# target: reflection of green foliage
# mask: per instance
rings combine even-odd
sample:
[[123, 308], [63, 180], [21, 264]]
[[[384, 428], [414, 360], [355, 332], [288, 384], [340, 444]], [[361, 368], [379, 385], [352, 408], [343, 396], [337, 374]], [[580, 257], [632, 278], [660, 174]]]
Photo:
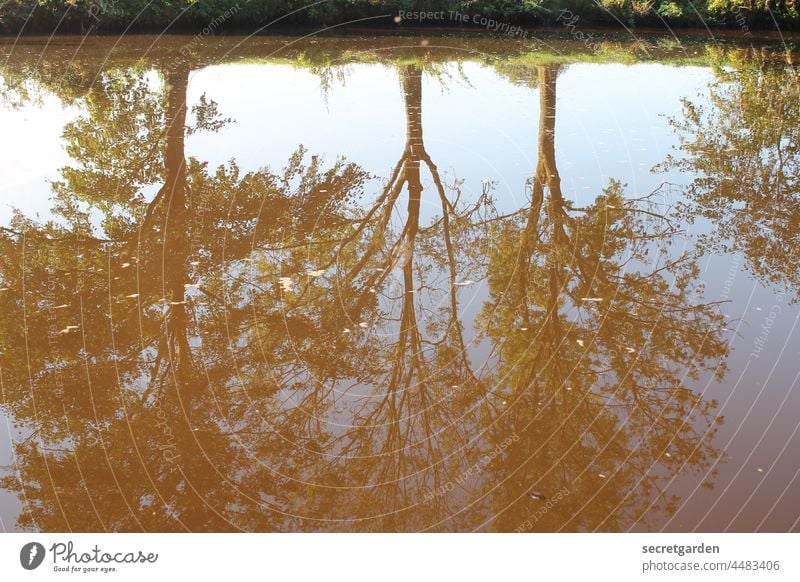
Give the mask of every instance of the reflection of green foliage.
[[576, 208], [562, 197], [554, 147], [557, 65], [544, 65], [537, 72], [540, 100], [539, 163], [531, 184], [531, 205], [495, 227], [487, 274], [490, 296], [481, 315], [482, 328], [497, 349], [496, 381], [500, 393], [490, 395], [497, 408], [492, 432], [496, 443], [511, 433], [519, 438], [491, 468], [496, 476], [497, 529], [516, 529], [529, 500], [524, 494], [532, 488], [549, 493], [567, 488], [575, 503], [557, 507], [535, 528], [544, 530], [611, 530], [646, 519], [647, 513], [674, 513], [677, 499], [661, 490], [669, 478], [653, 470], [653, 463], [667, 453], [681, 455], [683, 470], [706, 471], [717, 453], [705, 443], [715, 430], [714, 402], [707, 402], [686, 383], [712, 371], [721, 379], [727, 349], [721, 334], [726, 322], [713, 305], [699, 301], [697, 256], [671, 248], [679, 233], [668, 217], [661, 216], [651, 199], [626, 200], [622, 183], [612, 180], [602, 195], [586, 208]]
[[[0, 234], [0, 307], [4, 321], [17, 321], [0, 332], [0, 364], [4, 377], [3, 407], [30, 436], [15, 444], [21, 474], [2, 478], [0, 486], [17, 491], [27, 503], [18, 525], [49, 530], [212, 530], [289, 528], [267, 501], [291, 497], [294, 486], [280, 486], [274, 474], [248, 462], [256, 450], [273, 470], [285, 462], [266, 459], [276, 454], [295, 470], [306, 463], [303, 453], [282, 454], [277, 451], [304, 438], [287, 422], [279, 435], [263, 428], [264, 415], [274, 408], [273, 427], [284, 412], [275, 405], [275, 379], [263, 370], [253, 370], [247, 385], [249, 407], [239, 398], [240, 374], [258, 359], [261, 347], [248, 322], [253, 298], [222, 282], [236, 281], [255, 246], [301, 241], [320, 220], [333, 229], [340, 206], [352, 203], [367, 177], [357, 166], [339, 161], [329, 168], [300, 148], [280, 174], [265, 169], [242, 174], [233, 161], [210, 175], [205, 164], [183, 158], [183, 115], [168, 128], [166, 111], [185, 111], [187, 71], [169, 72], [172, 90], [150, 85], [144, 72], [111, 69], [85, 94], [85, 114], [67, 127], [66, 139], [75, 164], [62, 169], [63, 180], [56, 183], [55, 221], [42, 224], [19, 215]], [[195, 111], [195, 128], [219, 129], [217, 106], [205, 98]], [[234, 335], [245, 345], [234, 367], [227, 356]], [[225, 478], [237, 475], [240, 497], [233, 501]], [[172, 179], [171, 187], [154, 195], [145, 189]], [[102, 217], [100, 234], [88, 218], [94, 212]], [[203, 350], [191, 345], [203, 329]], [[191, 294], [185, 284], [195, 282], [198, 295]], [[13, 376], [15, 388], [4, 388]]]
[[[0, 96], [5, 106], [29, 102], [43, 93], [55, 94], [66, 104], [72, 104], [88, 93], [95, 82], [102, 82], [103, 70], [164, 70], [181, 65], [191, 70], [222, 63], [284, 64], [309, 70], [323, 79], [323, 90], [345, 80], [350, 64], [371, 63], [395, 66], [413, 65], [432, 75], [461, 75], [451, 67], [474, 62], [496, 68], [511, 79], [525, 83], [531, 68], [547, 63], [610, 63], [659, 62], [680, 65], [707, 65], [712, 62], [725, 63], [727, 58], [734, 64], [741, 50], [727, 45], [714, 46], [708, 41], [688, 38], [678, 41], [670, 35], [643, 35], [634, 43], [629, 35], [607, 34], [593, 37], [590, 43], [547, 32], [542, 32], [525, 42], [509, 42], [504, 39], [477, 36], [441, 38], [432, 46], [423, 46], [419, 37], [378, 36], [362, 39], [323, 37], [302, 40], [288, 45], [275, 37], [256, 37], [241, 46], [236, 37], [215, 37], [213, 41], [194, 43], [192, 38], [165, 36], [153, 47], [144, 37], [127, 36], [117, 41], [111, 53], [103, 43], [87, 44], [79, 50], [53, 43], [43, 50], [37, 45], [19, 44], [15, 46], [0, 75]], [[767, 46], [761, 48], [765, 58], [783, 58], [783, 49]]]
[[[712, 56], [719, 56], [720, 52], [712, 53], [711, 48], [702, 43], [681, 43], [672, 38], [655, 38], [652, 42], [648, 39], [635, 42], [625, 42], [594, 37], [589, 43], [569, 43], [565, 45], [556, 45], [555, 50], [526, 52], [517, 55], [489, 60], [490, 64], [504, 77], [515, 83], [537, 87], [536, 68], [542, 65], [584, 63], [617, 63], [632, 64], [646, 62], [656, 62], [678, 66], [707, 66]], [[725, 55], [736, 51], [721, 51]]]
[[[94, 83], [84, 102], [87, 110], [87, 115], [67, 125], [63, 134], [67, 142], [67, 152], [79, 167], [63, 168], [61, 181], [55, 183], [54, 188], [61, 205], [79, 201], [95, 206], [106, 213], [109, 219], [120, 220], [120, 215], [109, 212], [112, 207], [123, 205], [129, 213], [135, 209], [132, 205], [143, 201], [139, 191], [142, 186], [154, 183], [160, 178], [163, 166], [160, 162], [160, 149], [163, 136], [153, 129], [159, 127], [164, 115], [159, 96], [153, 93], [139, 73], [129, 72], [103, 76]], [[106, 232], [113, 237], [118, 236], [119, 226], [105, 225]]]
[[[595, 499], [580, 509], [562, 508], [536, 527], [544, 529], [617, 529], [620, 523], [643, 519], [634, 499], [646, 499], [667, 513], [674, 511], [676, 499], [660, 493], [661, 478], [651, 473], [651, 461], [669, 451], [686, 461], [685, 470], [703, 471], [714, 457], [703, 436], [714, 432], [714, 402], [707, 402], [687, 387], [687, 381], [711, 370], [721, 378], [726, 349], [720, 333], [726, 323], [711, 305], [693, 302], [699, 291], [692, 285], [699, 272], [694, 258], [688, 255], [666, 260], [657, 271], [634, 268], [645, 263], [655, 241], [667, 244], [675, 236], [663, 222], [650, 224], [638, 214], [639, 204], [624, 200], [620, 183], [613, 184], [587, 208], [575, 211], [567, 205], [549, 212], [564, 213], [566, 238], [557, 237], [559, 218], [541, 216], [539, 241], [530, 249], [534, 256], [520, 268], [520, 259], [528, 226], [522, 216], [502, 226], [490, 256], [489, 281], [492, 298], [482, 313], [487, 332], [499, 347], [498, 382], [509, 387], [502, 396], [514, 409], [499, 419], [497, 441], [505, 434], [519, 434], [522, 444], [510, 447], [510, 466], [521, 466], [505, 494], [512, 503], [529, 487], [552, 492], [566, 486], [578, 500]], [[501, 519], [511, 530], [520, 520], [512, 514]], [[624, 496], [633, 484], [640, 490], [634, 498]], [[530, 281], [526, 288], [516, 291], [521, 280]]]
[[[0, 333], [0, 360], [6, 381], [17, 378], [15, 390], [4, 392], [4, 406], [33, 437], [16, 444], [22, 472], [1, 482], [29, 500], [19, 525], [47, 529], [181, 530], [283, 529], [337, 526], [283, 518], [271, 508], [302, 514], [349, 517], [373, 512], [373, 504], [400, 507], [463, 460], [445, 461], [444, 451], [465, 441], [453, 421], [480, 393], [477, 382], [458, 396], [458, 407], [439, 404], [468, 372], [452, 277], [470, 272], [453, 263], [472, 248], [469, 218], [476, 209], [460, 210], [459, 196], [448, 203], [443, 189], [430, 192], [447, 214], [426, 227], [413, 212], [399, 231], [393, 224], [403, 183], [419, 195], [419, 165], [423, 161], [439, 181], [437, 170], [411, 134], [396, 176], [371, 210], [360, 197], [369, 175], [341, 159], [329, 167], [300, 147], [282, 172], [242, 172], [234, 161], [212, 172], [196, 159], [165, 158], [165, 152], [180, 152], [184, 128], [165, 129], [164, 111], [179, 110], [185, 94], [150, 86], [130, 71], [111, 71], [88, 93], [86, 115], [72, 124], [68, 138], [74, 161], [58, 184], [57, 222], [43, 225], [19, 216], [4, 234], [0, 278], [11, 290], [0, 295], [3, 317], [19, 322]], [[409, 114], [420, 117], [421, 71], [407, 72]], [[348, 401], [348, 387], [377, 389], [392, 386], [386, 400]], [[415, 520], [383, 518], [349, 528], [413, 528]], [[375, 489], [356, 488], [348, 496], [325, 487], [308, 492], [314, 482], [333, 484], [376, 483]], [[50, 313], [61, 328], [76, 321], [93, 337], [85, 344], [77, 330], [61, 334], [49, 328]], [[103, 229], [114, 228], [115, 240], [95, 238], [89, 212], [101, 214]], [[327, 423], [343, 399], [352, 415], [340, 429]], [[434, 307], [407, 291], [419, 285], [443, 300]], [[358, 334], [360, 321], [370, 321], [383, 332], [369, 342]], [[107, 199], [101, 189], [126, 177], [132, 182]], [[171, 193], [142, 191], [176, 175]], [[56, 338], [26, 352], [25, 338]], [[391, 279], [399, 270], [404, 280], [399, 302]], [[24, 323], [19, 314], [34, 303], [39, 309]], [[147, 173], [126, 161], [148, 160]], [[403, 321], [399, 340], [393, 333], [395, 317]], [[186, 73], [167, 75], [178, 88]], [[127, 148], [108, 150], [116, 136]], [[26, 361], [35, 378], [24, 383]], [[281, 289], [280, 277], [291, 278], [290, 289]], [[438, 279], [440, 269], [448, 269], [450, 276]], [[58, 273], [57, 286], [46, 283]], [[197, 294], [184, 289], [192, 281]]]
[[[0, 309], [7, 324], [0, 334], [0, 359], [5, 387], [3, 404], [33, 436], [16, 444], [22, 473], [0, 483], [30, 500], [19, 523], [48, 530], [232, 530], [465, 528], [515, 505], [537, 478], [553, 489], [568, 483], [582, 500], [603, 491], [602, 499], [577, 513], [566, 506], [549, 514], [547, 527], [616, 529], [635, 520], [642, 503], [669, 513], [675, 500], [659, 491], [662, 453], [670, 449], [691, 467], [706, 467], [714, 451], [697, 437], [713, 408], [685, 384], [719, 362], [725, 352], [714, 307], [698, 302], [696, 256], [664, 254], [660, 268], [646, 271], [648, 253], [662, 252], [675, 232], [668, 220], [649, 213], [646, 201], [625, 201], [622, 184], [614, 181], [589, 207], [580, 209], [561, 196], [554, 146], [556, 65], [535, 68], [542, 106], [538, 167], [531, 183], [531, 205], [509, 216], [497, 217], [487, 190], [471, 205], [461, 200], [461, 182], [445, 183], [425, 148], [422, 127], [423, 68], [415, 62], [399, 66], [408, 137], [393, 173], [371, 198], [361, 197], [376, 181], [356, 165], [339, 159], [329, 166], [300, 147], [282, 170], [242, 171], [234, 160], [215, 170], [184, 155], [187, 67], [157, 67], [167, 83], [149, 85], [141, 69], [108, 67], [81, 96], [84, 112], [65, 132], [72, 161], [55, 185], [57, 222], [42, 224], [19, 215], [0, 238]], [[482, 500], [449, 523], [455, 500], [434, 499], [429, 510], [418, 507], [425, 491], [450, 483], [510, 433], [519, 436], [464, 492], [480, 491]], [[463, 336], [470, 328], [459, 309], [460, 290], [483, 278], [490, 293], [478, 329], [494, 357], [476, 371]], [[219, 129], [222, 118], [213, 101], [202, 99], [192, 128]], [[442, 208], [429, 224], [420, 223], [422, 202]], [[504, 531], [517, 525], [506, 512], [493, 527]], [[642, 497], [616, 510], [637, 483]], [[91, 213], [100, 214], [103, 233], [95, 233]], [[433, 62], [426, 75], [441, 74], [443, 65]], [[608, 489], [596, 481], [599, 470], [608, 475]], [[68, 328], [77, 321], [86, 334]], [[159, 424], [166, 417], [171, 436]]]
[[704, 216], [712, 221], [714, 230], [702, 240], [711, 249], [742, 253], [750, 270], [763, 281], [798, 288], [800, 281], [797, 235], [800, 229], [800, 78], [796, 65], [766, 60], [756, 51], [750, 54], [739, 53], [733, 67], [714, 66], [715, 80], [710, 87], [710, 101], [707, 106], [685, 100], [683, 115], [671, 121], [681, 140], [680, 152], [665, 163], [665, 168], [676, 168], [694, 177], [687, 190], [688, 203], [686, 210], [689, 216]]

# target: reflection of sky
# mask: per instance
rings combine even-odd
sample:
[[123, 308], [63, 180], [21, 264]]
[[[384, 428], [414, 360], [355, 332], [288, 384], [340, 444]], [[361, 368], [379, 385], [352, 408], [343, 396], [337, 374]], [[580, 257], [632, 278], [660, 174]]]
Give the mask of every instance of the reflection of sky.
[[[189, 104], [195, 104], [203, 93], [218, 102], [222, 114], [237, 121], [217, 134], [198, 134], [187, 138], [187, 154], [209, 162], [213, 167], [234, 158], [245, 171], [267, 166], [279, 171], [301, 143], [313, 154], [321, 154], [331, 163], [339, 154], [380, 176], [386, 176], [399, 158], [405, 142], [405, 115], [397, 69], [380, 65], [348, 65], [344, 82], [337, 82], [323, 95], [319, 78], [308, 71], [284, 65], [222, 65], [191, 73]], [[612, 177], [628, 184], [630, 193], [648, 193], [664, 179], [650, 174], [649, 169], [662, 160], [676, 140], [665, 119], [680, 112], [680, 97], [696, 97], [711, 77], [708, 69], [647, 64], [633, 66], [578, 64], [566, 67], [559, 76], [556, 142], [559, 166], [565, 194], [580, 206], [594, 198]], [[426, 76], [423, 89], [424, 132], [426, 147], [448, 183], [463, 178], [465, 194], [480, 192], [482, 179], [495, 182], [500, 211], [518, 207], [525, 195], [525, 182], [535, 171], [539, 107], [537, 90], [511, 84], [489, 68], [469, 63], [463, 66], [465, 81], [451, 68], [451, 78], [442, 81]], [[57, 99], [49, 95], [42, 104], [16, 110], [0, 109], [0, 125], [11, 138], [0, 142], [0, 223], [7, 224], [12, 204], [27, 214], [47, 215], [50, 190], [47, 181], [58, 177], [58, 168], [70, 162], [60, 137], [64, 123], [78, 115], [78, 108], [62, 109]]]
[[69, 163], [70, 159], [60, 138], [64, 124], [79, 112], [74, 108], [63, 108], [56, 97], [45, 94], [39, 104], [27, 105], [17, 109], [9, 109], [0, 103], [0, 125], [3, 129], [3, 138], [0, 142], [0, 215], [0, 224], [7, 225], [11, 214], [11, 206], [18, 208], [26, 215], [40, 213], [44, 218], [48, 213], [50, 192], [48, 180], [58, 179], [58, 168]]

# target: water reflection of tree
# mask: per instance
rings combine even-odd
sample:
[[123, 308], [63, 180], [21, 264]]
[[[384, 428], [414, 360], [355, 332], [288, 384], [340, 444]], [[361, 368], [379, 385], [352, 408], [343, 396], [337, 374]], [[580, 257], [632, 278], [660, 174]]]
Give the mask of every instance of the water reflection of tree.
[[[304, 405], [296, 408], [312, 417], [305, 403], [318, 400], [321, 392], [334, 400], [333, 409], [349, 411], [334, 434], [324, 467], [306, 482], [311, 491], [335, 485], [338, 489], [332, 518], [353, 522], [349, 527], [359, 529], [400, 530], [417, 529], [448, 514], [439, 497], [420, 508], [426, 493], [452, 480], [465, 467], [469, 428], [474, 425], [469, 412], [481, 395], [480, 383], [471, 370], [458, 309], [458, 286], [476, 270], [481, 256], [468, 246], [482, 226], [473, 218], [485, 211], [488, 201], [483, 195], [470, 207], [461, 203], [458, 194], [452, 199], [424, 144], [422, 121], [422, 69], [417, 65], [404, 65], [399, 69], [404, 98], [407, 134], [403, 152], [379, 195], [361, 210], [355, 209], [351, 225], [342, 236], [316, 229], [301, 250], [307, 260], [289, 271], [284, 267], [280, 274], [303, 283], [297, 293], [297, 305], [285, 310], [295, 317], [320, 312], [316, 332], [339, 336], [331, 342], [361, 359], [361, 369], [350, 366], [323, 367], [318, 362], [320, 354], [302, 352], [302, 367], [313, 380], [292, 393], [291, 399]], [[430, 224], [423, 223], [423, 168], [427, 168], [433, 188], [429, 201], [442, 211]], [[332, 292], [317, 302], [302, 299], [320, 285]], [[303, 279], [304, 269], [327, 274]], [[290, 329], [289, 341], [298, 346], [303, 344]], [[331, 355], [325, 353], [322, 362], [330, 362]], [[405, 208], [400, 202], [406, 192]]]
[[[655, 515], [673, 510], [677, 501], [663, 486], [679, 470], [706, 468], [717, 454], [707, 440], [714, 431], [714, 405], [686, 385], [705, 369], [723, 372], [719, 365], [726, 351], [721, 335], [724, 321], [711, 305], [698, 302], [693, 282], [697, 274], [696, 257], [669, 248], [678, 233], [667, 217], [661, 217], [641, 201], [624, 199], [622, 184], [612, 181], [601, 196], [585, 208], [576, 208], [562, 194], [555, 156], [556, 80], [560, 67], [546, 64], [536, 68], [540, 96], [539, 161], [531, 185], [531, 205], [499, 229], [489, 267], [490, 300], [483, 313], [487, 331], [498, 351], [497, 383], [507, 408], [493, 420], [494, 443], [500, 443], [511, 434], [518, 437], [491, 463], [492, 478], [486, 486], [498, 515], [492, 525], [497, 529], [574, 530], [619, 530], [641, 520], [648, 509]], [[570, 493], [554, 507], [523, 525], [544, 504], [525, 495], [532, 490], [551, 496], [562, 490]]]
[[800, 229], [800, 154], [800, 80], [796, 63], [789, 57], [785, 63], [753, 49], [716, 56], [713, 68], [714, 80], [710, 83], [708, 104], [695, 103], [685, 99], [683, 115], [671, 121], [681, 140], [680, 153], [668, 159], [663, 168], [683, 171], [694, 178], [685, 191], [689, 202], [685, 209], [689, 217], [701, 216], [711, 220], [714, 230], [702, 240], [708, 250], [742, 253], [748, 268], [762, 281], [795, 289], [800, 284], [798, 233]]
[[[24, 361], [32, 376], [16, 390], [4, 392], [4, 400], [17, 420], [34, 432], [17, 446], [21, 480], [5, 479], [27, 502], [20, 524], [49, 530], [226, 529], [242, 527], [246, 522], [235, 515], [261, 516], [254, 529], [274, 528], [265, 498], [276, 495], [277, 478], [262, 483], [257, 491], [240, 491], [237, 500], [229, 492], [253, 463], [243, 441], [226, 436], [231, 424], [241, 423], [243, 403], [232, 385], [233, 366], [225, 359], [230, 346], [223, 326], [236, 311], [214, 303], [214, 273], [245, 259], [258, 239], [252, 228], [252, 219], [265, 205], [279, 224], [289, 216], [304, 219], [324, 202], [313, 194], [321, 181], [329, 186], [328, 202], [359, 187], [364, 172], [340, 162], [324, 173], [316, 160], [307, 166], [301, 151], [293, 157], [283, 177], [264, 171], [241, 176], [234, 163], [209, 176], [201, 163], [185, 160], [187, 70], [167, 71], [161, 96], [144, 88], [145, 79], [136, 72], [115, 71], [94, 86], [87, 97], [88, 116], [69, 127], [65, 134], [78, 167], [64, 168], [64, 180], [55, 185], [57, 221], [39, 224], [19, 216], [3, 237], [4, 306], [9, 321], [18, 319], [23, 325], [6, 329], [3, 369], [20, 379], [25, 378]], [[214, 127], [214, 105], [203, 100], [196, 114], [206, 127]], [[105, 238], [95, 237], [89, 211], [100, 211]], [[191, 346], [204, 341], [213, 356], [197, 359]], [[253, 399], [275, 391], [267, 382], [249, 393]], [[281, 233], [278, 225], [268, 225], [259, 234], [269, 237]], [[156, 195], [147, 201], [144, 189], [160, 183]], [[201, 339], [199, 329], [211, 332]]]
[[[691, 303], [694, 266], [690, 256], [666, 256], [651, 273], [635, 268], [654, 243], [676, 235], [668, 222], [643, 213], [642, 205], [625, 202], [615, 182], [588, 208], [577, 209], [561, 194], [554, 149], [556, 67], [539, 67], [542, 119], [531, 205], [511, 217], [495, 217], [487, 194], [465, 204], [457, 182], [447, 186], [425, 148], [422, 127], [422, 70], [418, 64], [400, 67], [408, 137], [399, 161], [374, 199], [360, 199], [371, 178], [355, 165], [338, 161], [329, 168], [300, 149], [280, 175], [265, 169], [243, 174], [233, 161], [213, 172], [185, 154], [187, 70], [164, 68], [162, 88], [154, 90], [139, 71], [111, 70], [89, 89], [87, 117], [66, 130], [74, 163], [55, 186], [58, 221], [41, 224], [20, 216], [2, 237], [0, 308], [6, 321], [1, 352], [5, 406], [34, 434], [16, 445], [21, 475], [3, 483], [23, 494], [28, 506], [20, 523], [48, 530], [77, 530], [468, 529], [497, 512], [496, 529], [513, 529], [526, 514], [530, 486], [549, 492], [569, 483], [571, 503], [552, 512], [542, 529], [617, 529], [631, 522], [635, 508], [612, 513], [631, 485], [643, 480], [644, 500], [659, 483], [651, 465], [670, 450], [678, 462], [701, 467], [710, 451], [691, 430], [710, 407], [680, 381], [722, 357], [717, 320], [707, 305]], [[476, 370], [469, 358], [458, 290], [488, 276], [490, 300], [481, 323], [496, 353], [497, 368]], [[220, 127], [213, 102], [202, 100], [189, 131]], [[483, 469], [462, 478], [488, 450], [512, 434], [520, 439]], [[435, 218], [424, 220], [424, 202], [438, 207]], [[485, 502], [461, 511], [482, 490]], [[605, 488], [597, 482], [599, 470], [608, 475]], [[103, 236], [92, 226], [99, 214]], [[426, 173], [432, 186], [425, 198]]]
[[[57, 222], [39, 224], [19, 216], [5, 235], [4, 282], [12, 288], [6, 308], [11, 318], [33, 303], [76, 319], [74, 292], [80, 304], [79, 326], [55, 335], [46, 317], [15, 330], [18, 339], [52, 337], [30, 363], [37, 377], [16, 393], [3, 395], [16, 417], [36, 432], [17, 447], [22, 481], [5, 480], [31, 501], [20, 523], [48, 529], [182, 529], [276, 528], [283, 518], [277, 508], [301, 512], [307, 478], [323, 477], [322, 491], [307, 507], [328, 516], [336, 499], [323, 493], [337, 480], [336, 469], [320, 459], [370, 458], [351, 474], [365, 482], [384, 483], [385, 500], [398, 493], [397, 479], [418, 477], [420, 467], [433, 464], [435, 476], [442, 468], [427, 455], [439, 455], [430, 426], [442, 427], [449, 408], [432, 405], [443, 397], [441, 374], [462, 376], [467, 357], [452, 306], [443, 336], [433, 344], [419, 331], [414, 277], [432, 268], [413, 264], [418, 240], [430, 244], [444, 224], [452, 262], [452, 207], [421, 139], [421, 72], [412, 67], [404, 72], [410, 137], [399, 165], [379, 202], [362, 218], [339, 204], [357, 194], [367, 176], [359, 169], [341, 162], [325, 172], [315, 157], [307, 167], [301, 149], [281, 177], [262, 171], [241, 176], [234, 163], [210, 176], [203, 165], [184, 156], [188, 70], [166, 70], [162, 91], [154, 93], [141, 73], [112, 70], [85, 95], [89, 113], [65, 132], [76, 165], [63, 169], [63, 180], [55, 184]], [[371, 389], [385, 373], [392, 385], [379, 405], [369, 401], [348, 420], [351, 428], [337, 435], [326, 434], [323, 421], [336, 403], [329, 396], [338, 381], [355, 378]], [[400, 310], [397, 340], [374, 344], [342, 337], [343, 327], [367, 318], [378, 322], [379, 288], [401, 272]], [[317, 252], [317, 266], [328, 260], [335, 251], [338, 299], [317, 284], [292, 292], [278, 292], [278, 275], [297, 277], [293, 269]], [[431, 169], [446, 213], [430, 233], [420, 225], [422, 161]], [[409, 188], [407, 215], [401, 234], [393, 241], [389, 222], [404, 184]], [[299, 378], [319, 380], [298, 401], [284, 398]], [[203, 129], [216, 128], [213, 102], [194, 112]], [[31, 359], [19, 340], [4, 356], [11, 365]], [[382, 432], [380, 453], [371, 456], [366, 438]], [[90, 213], [99, 211], [104, 237], [96, 237]], [[366, 513], [364, 494], [350, 502]], [[282, 255], [274, 274], [268, 257]], [[366, 377], [359, 364], [375, 362]], [[49, 276], [54, 267], [60, 272], [51, 287]], [[420, 454], [410, 454], [411, 438]]]

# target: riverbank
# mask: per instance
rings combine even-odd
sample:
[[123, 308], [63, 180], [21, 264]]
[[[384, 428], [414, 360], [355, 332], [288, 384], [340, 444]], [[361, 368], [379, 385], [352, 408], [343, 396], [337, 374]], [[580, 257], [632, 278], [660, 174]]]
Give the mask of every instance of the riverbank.
[[0, 35], [57, 34], [149, 33], [178, 32], [211, 35], [233, 31], [251, 33], [270, 29], [303, 26], [325, 29], [355, 26], [377, 29], [398, 29], [428, 27], [474, 30], [511, 36], [522, 35], [527, 30], [545, 27], [556, 27], [576, 30], [591, 27], [622, 30], [646, 27], [682, 31], [694, 28], [735, 31], [744, 35], [763, 30], [800, 31], [800, 5], [797, 0], [704, 0], [695, 3], [688, 0], [537, 0], [522, 2], [515, 0], [436, 0], [427, 2], [367, 0], [173, 0], [8, 0], [0, 5]]

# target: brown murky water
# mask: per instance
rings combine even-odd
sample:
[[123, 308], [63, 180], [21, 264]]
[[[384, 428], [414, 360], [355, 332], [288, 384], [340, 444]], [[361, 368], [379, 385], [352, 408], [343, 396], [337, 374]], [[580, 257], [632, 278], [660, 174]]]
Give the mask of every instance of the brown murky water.
[[0, 187], [0, 371], [2, 410], [0, 517], [5, 530], [84, 531], [457, 531], [800, 530], [798, 263], [800, 223], [800, 71], [796, 54], [784, 45], [693, 41], [684, 45], [659, 37], [606, 39], [599, 50], [556, 37], [522, 41], [445, 37], [193, 39], [179, 37], [5, 42], [2, 48]]

